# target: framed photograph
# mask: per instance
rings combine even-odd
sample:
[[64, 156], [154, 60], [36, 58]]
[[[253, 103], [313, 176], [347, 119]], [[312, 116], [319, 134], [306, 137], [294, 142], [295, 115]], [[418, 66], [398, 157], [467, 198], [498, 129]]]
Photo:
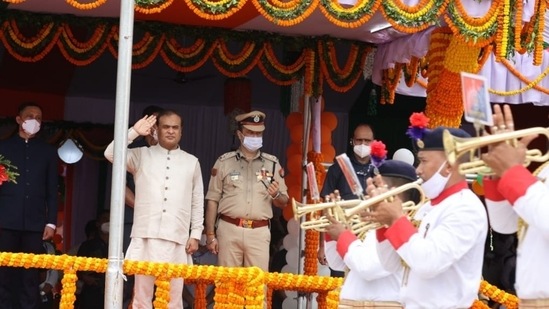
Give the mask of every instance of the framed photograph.
[[462, 94], [465, 118], [468, 122], [475, 123], [479, 123], [483, 125], [489, 126], [493, 125], [492, 111], [490, 103], [487, 83], [486, 78], [482, 76], [464, 72], [461, 72], [461, 78]]

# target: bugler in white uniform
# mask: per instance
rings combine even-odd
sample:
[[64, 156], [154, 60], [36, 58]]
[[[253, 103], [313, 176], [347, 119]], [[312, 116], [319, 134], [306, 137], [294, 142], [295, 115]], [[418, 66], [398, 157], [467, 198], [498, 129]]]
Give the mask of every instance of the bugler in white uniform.
[[394, 273], [388, 271], [384, 269], [378, 257], [376, 246], [376, 239], [375, 230], [368, 232], [363, 242], [349, 231], [342, 233], [339, 237], [337, 242], [332, 240], [327, 236], [325, 248], [326, 257], [329, 265], [332, 269], [343, 270], [341, 266], [346, 265], [349, 269], [340, 293], [340, 299], [359, 301], [397, 301], [399, 298], [399, 292], [401, 283], [402, 273], [398, 271]]
[[406, 309], [444, 309], [469, 308], [477, 297], [481, 276], [484, 248], [487, 231], [487, 221], [484, 207], [476, 195], [468, 189], [466, 182], [461, 182], [447, 189], [436, 199], [423, 205], [414, 218], [421, 221], [418, 231], [407, 218], [403, 217], [388, 229], [379, 229], [377, 235], [379, 243], [378, 248], [381, 262], [388, 270], [399, 271], [403, 261], [407, 265], [401, 289], [401, 302]]
[[[499, 180], [484, 179], [486, 201], [492, 228], [499, 233], [508, 234], [519, 232], [519, 244], [517, 251], [516, 279], [515, 286], [517, 294], [522, 302], [530, 300], [538, 302], [545, 301], [544, 305], [528, 308], [549, 308], [549, 285], [546, 281], [549, 276], [549, 268], [546, 263], [549, 258], [549, 182], [546, 180], [544, 184], [535, 177], [525, 168], [521, 166], [515, 166], [504, 173]], [[541, 179], [548, 179], [549, 175], [549, 165], [547, 164], [537, 176]], [[519, 217], [523, 220], [524, 224], [519, 231]]]

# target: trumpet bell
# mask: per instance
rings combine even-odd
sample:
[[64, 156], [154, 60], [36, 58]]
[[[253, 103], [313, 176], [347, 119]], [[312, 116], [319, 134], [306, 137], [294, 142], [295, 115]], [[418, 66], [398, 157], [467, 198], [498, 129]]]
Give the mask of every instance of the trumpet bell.
[[[447, 129], [443, 133], [443, 140], [444, 148], [448, 162], [452, 165], [456, 163], [459, 158], [468, 153], [471, 157], [471, 162], [462, 163], [459, 167], [459, 171], [461, 175], [470, 174], [481, 174], [488, 175], [492, 174], [491, 169], [480, 159], [474, 157], [474, 152], [479, 149], [494, 144], [505, 142], [515, 145], [518, 139], [528, 136], [535, 135], [544, 135], [549, 141], [549, 128], [537, 127], [522, 130], [506, 132], [499, 134], [478, 137], [464, 138], [453, 136]], [[549, 152], [543, 153], [537, 149], [529, 149], [526, 153], [526, 158], [524, 164], [526, 167], [532, 162], [544, 162], [549, 160]]]
[[309, 214], [315, 213], [321, 211], [329, 210], [329, 214], [337, 218], [343, 215], [342, 213], [335, 212], [331, 209], [338, 207], [343, 209], [347, 208], [352, 207], [360, 203], [363, 200], [356, 199], [352, 200], [338, 201], [321, 203], [313, 204], [305, 204], [298, 202], [292, 197], [292, 207], [294, 215], [294, 218], [297, 222], [303, 216]]

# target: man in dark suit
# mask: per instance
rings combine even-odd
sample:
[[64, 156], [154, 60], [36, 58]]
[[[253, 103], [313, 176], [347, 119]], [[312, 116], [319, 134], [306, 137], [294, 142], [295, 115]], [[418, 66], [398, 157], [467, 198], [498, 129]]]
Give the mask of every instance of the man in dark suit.
[[[42, 110], [36, 103], [25, 103], [20, 105], [16, 119], [19, 129], [17, 134], [0, 142], [0, 153], [18, 169], [17, 183], [5, 182], [0, 187], [0, 252], [20, 252], [40, 254], [44, 254], [43, 240], [52, 239], [55, 233], [57, 218], [57, 192], [58, 180], [57, 165], [58, 161], [55, 148], [44, 141], [36, 138], [36, 134], [39, 130], [42, 122]], [[39, 288], [40, 280], [38, 269], [28, 269], [5, 267], [0, 267], [0, 303], [2, 308], [9, 309], [13, 308], [30, 309], [39, 308], [40, 302]]]

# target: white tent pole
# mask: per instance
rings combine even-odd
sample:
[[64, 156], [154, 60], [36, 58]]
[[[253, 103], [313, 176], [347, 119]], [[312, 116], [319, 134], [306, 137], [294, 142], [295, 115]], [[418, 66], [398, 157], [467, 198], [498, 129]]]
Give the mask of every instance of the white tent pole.
[[110, 220], [108, 256], [108, 265], [106, 275], [105, 297], [104, 304], [106, 309], [117, 309], [122, 308], [123, 286], [123, 255], [122, 250], [123, 228], [126, 176], [126, 159], [128, 118], [130, 101], [131, 77], [134, 13], [134, 0], [121, 0], [121, 8], [120, 15], [116, 96], [114, 139], [114, 155], [112, 179], [110, 210]]
[[[303, 110], [303, 119], [304, 119], [302, 147], [302, 163], [301, 167], [307, 166], [308, 141], [309, 141], [311, 121], [311, 108], [310, 101], [311, 97], [309, 95], [305, 95], [304, 99]], [[303, 252], [305, 243], [305, 234], [304, 230], [300, 228], [299, 230], [298, 245], [299, 258], [298, 263], [298, 274], [304, 274], [303, 256]], [[307, 203], [307, 197], [305, 193], [305, 189], [307, 185], [307, 177], [306, 170], [302, 168], [301, 173], [302, 177], [301, 182], [301, 191], [302, 203]], [[305, 304], [306, 308], [310, 308], [310, 297], [307, 297], [307, 300], [304, 304], [304, 297], [300, 296], [298, 299], [298, 308], [303, 309]], [[303, 216], [300, 220], [299, 224], [301, 227], [301, 223], [306, 219]]]

